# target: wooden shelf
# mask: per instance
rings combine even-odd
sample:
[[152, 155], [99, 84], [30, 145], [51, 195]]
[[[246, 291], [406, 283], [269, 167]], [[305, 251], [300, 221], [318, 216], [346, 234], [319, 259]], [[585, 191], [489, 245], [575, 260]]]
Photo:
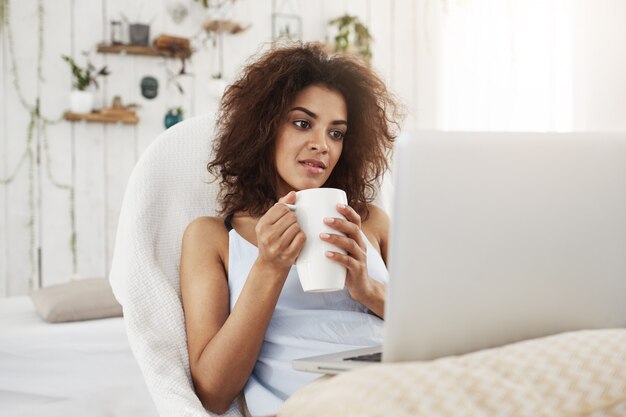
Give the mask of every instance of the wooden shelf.
[[64, 112], [64, 119], [70, 121], [82, 121], [104, 123], [112, 123], [137, 124], [140, 120], [134, 112], [115, 112], [105, 113], [99, 112], [83, 113]]
[[123, 44], [119, 45], [97, 44], [97, 52], [102, 53], [122, 54], [123, 53], [135, 55], [164, 57], [177, 58], [189, 58], [192, 54], [191, 50], [184, 50], [175, 52], [168, 50], [164, 50], [149, 46], [132, 45]]

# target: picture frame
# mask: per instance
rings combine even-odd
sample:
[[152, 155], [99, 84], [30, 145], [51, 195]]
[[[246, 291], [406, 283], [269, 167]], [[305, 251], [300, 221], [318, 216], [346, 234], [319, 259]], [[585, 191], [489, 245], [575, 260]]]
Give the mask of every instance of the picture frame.
[[272, 16], [272, 39], [275, 40], [279, 39], [302, 40], [302, 20], [299, 15], [293, 14], [274, 13]]

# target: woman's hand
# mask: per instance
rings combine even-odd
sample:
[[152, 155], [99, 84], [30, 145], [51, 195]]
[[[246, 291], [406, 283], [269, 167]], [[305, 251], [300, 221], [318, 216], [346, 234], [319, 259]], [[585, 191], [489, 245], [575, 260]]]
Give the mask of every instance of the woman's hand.
[[260, 218], [255, 228], [259, 253], [259, 261], [282, 270], [289, 269], [293, 265], [303, 246], [306, 238], [297, 221], [295, 213], [284, 204], [278, 203], [294, 204], [296, 199], [296, 194], [292, 191], [282, 198]]
[[361, 217], [352, 207], [338, 203], [337, 208], [339, 213], [345, 216], [345, 219], [337, 218], [325, 218], [324, 221], [327, 225], [345, 234], [345, 236], [334, 234], [321, 234], [320, 238], [326, 242], [330, 243], [346, 251], [346, 254], [330, 251], [325, 252], [327, 257], [347, 268], [346, 286], [350, 295], [353, 299], [362, 303], [368, 298], [373, 288], [373, 279], [369, 277], [367, 267], [367, 247], [361, 232]]

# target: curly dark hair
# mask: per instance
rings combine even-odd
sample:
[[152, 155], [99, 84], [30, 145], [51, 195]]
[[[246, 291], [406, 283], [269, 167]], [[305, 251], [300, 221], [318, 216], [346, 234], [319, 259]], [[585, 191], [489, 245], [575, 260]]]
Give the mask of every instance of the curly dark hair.
[[262, 216], [277, 200], [277, 173], [274, 160], [275, 142], [279, 126], [295, 96], [303, 89], [311, 85], [320, 85], [339, 92], [347, 103], [348, 127], [342, 152], [336, 166], [324, 186], [345, 190], [349, 204], [366, 219], [368, 213], [367, 204], [373, 200], [382, 175], [388, 167], [388, 162], [399, 127], [398, 106], [385, 84], [359, 57], [342, 54], [327, 54], [321, 45], [313, 43], [299, 43], [286, 46], [275, 46], [247, 65], [238, 80], [227, 88], [222, 99], [216, 123], [216, 134], [213, 147], [213, 159], [206, 167], [220, 182], [220, 216], [246, 210], [252, 216]]

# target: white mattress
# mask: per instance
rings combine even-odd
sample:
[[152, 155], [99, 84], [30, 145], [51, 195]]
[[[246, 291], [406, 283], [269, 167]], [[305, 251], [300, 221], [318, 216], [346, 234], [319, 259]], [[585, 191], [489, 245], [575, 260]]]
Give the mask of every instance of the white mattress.
[[149, 394], [142, 376], [129, 347], [122, 318], [115, 318], [69, 323], [50, 324], [42, 320], [36, 313], [29, 297], [0, 298], [0, 416], [5, 417], [62, 417], [105, 417], [156, 417], [157, 413]]

